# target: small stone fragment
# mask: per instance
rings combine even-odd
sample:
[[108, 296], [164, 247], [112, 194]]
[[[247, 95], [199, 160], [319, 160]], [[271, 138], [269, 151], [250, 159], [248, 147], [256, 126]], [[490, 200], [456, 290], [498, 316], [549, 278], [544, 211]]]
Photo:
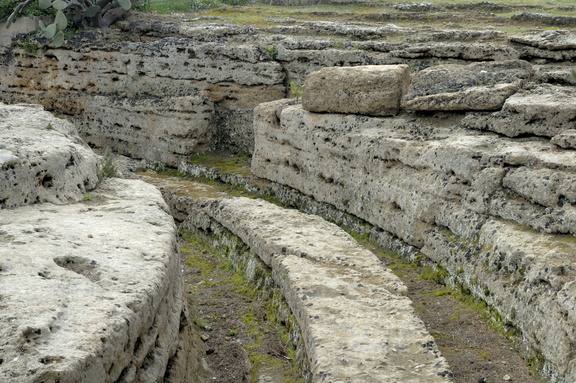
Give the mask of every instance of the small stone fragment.
[[510, 381], [513, 379], [509, 376], [511, 375], [504, 375], [503, 380], [506, 381]]
[[207, 342], [205, 341], [209, 340], [210, 337], [208, 335], [202, 334], [200, 337], [202, 341]]

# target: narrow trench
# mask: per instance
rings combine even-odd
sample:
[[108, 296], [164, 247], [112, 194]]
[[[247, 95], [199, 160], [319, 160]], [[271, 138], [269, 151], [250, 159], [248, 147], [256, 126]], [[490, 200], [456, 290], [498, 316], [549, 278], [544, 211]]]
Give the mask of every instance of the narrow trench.
[[[267, 302], [252, 294], [224, 261], [216, 255], [205, 245], [201, 246], [193, 240], [184, 242], [182, 248], [192, 247], [196, 256], [186, 258], [186, 277], [196, 323], [202, 333], [207, 352], [207, 359], [217, 382], [248, 382], [255, 383], [302, 382], [301, 373], [294, 366], [293, 350], [287, 349], [286, 335], [282, 333], [282, 326], [275, 326], [267, 321], [271, 315], [267, 308]], [[542, 381], [519, 355], [508, 338], [489, 325], [489, 315], [481, 303], [441, 283], [441, 276], [429, 267], [416, 264], [398, 255], [379, 248], [362, 236], [357, 237], [358, 242], [376, 254], [408, 287], [408, 293], [416, 313], [424, 323], [451, 367], [454, 383], [481, 383], [512, 382], [537, 383]], [[210, 182], [211, 186], [233, 195], [245, 195], [249, 193], [230, 185]]]
[[211, 372], [210, 381], [222, 383], [305, 383], [296, 360], [295, 351], [290, 342], [288, 332], [282, 322], [276, 323], [272, 297], [265, 291], [257, 289], [246, 280], [241, 271], [234, 271], [231, 263], [215, 250], [202, 234], [187, 232], [179, 239], [188, 297], [194, 322], [205, 348], [205, 357]]

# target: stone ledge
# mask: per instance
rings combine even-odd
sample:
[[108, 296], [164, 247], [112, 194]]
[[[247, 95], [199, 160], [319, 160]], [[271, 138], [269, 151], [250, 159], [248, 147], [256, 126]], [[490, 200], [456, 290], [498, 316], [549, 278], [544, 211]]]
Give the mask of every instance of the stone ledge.
[[187, 316], [174, 222], [161, 195], [154, 187], [143, 182], [115, 179], [105, 181], [91, 202], [63, 205], [43, 204], [3, 210], [0, 219], [0, 301], [2, 305], [0, 330], [2, 362], [0, 366], [0, 380], [9, 383], [20, 383], [44, 381], [90, 382], [130, 381], [147, 382], [181, 382], [195, 370], [201, 371], [199, 364], [190, 353], [191, 337], [190, 328], [184, 320]]
[[[286, 185], [314, 198], [361, 218], [418, 248], [430, 259], [448, 270], [453, 278], [497, 309], [510, 325], [516, 326], [544, 364], [544, 374], [558, 382], [573, 382], [576, 372], [571, 334], [576, 330], [576, 320], [569, 295], [576, 277], [572, 263], [573, 247], [576, 223], [574, 177], [576, 154], [570, 150], [561, 150], [546, 139], [513, 139], [465, 129], [456, 122], [449, 126], [412, 115], [401, 118], [383, 118], [348, 115], [310, 113], [286, 100], [259, 105], [255, 112], [255, 151], [252, 161], [252, 172], [257, 176]], [[530, 245], [529, 238], [538, 242]]]

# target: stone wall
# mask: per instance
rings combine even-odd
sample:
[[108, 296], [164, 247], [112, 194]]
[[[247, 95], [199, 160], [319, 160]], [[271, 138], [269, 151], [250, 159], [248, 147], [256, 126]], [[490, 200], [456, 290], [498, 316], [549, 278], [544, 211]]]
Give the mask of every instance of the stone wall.
[[[558, 30], [510, 36], [498, 31], [433, 30], [419, 35], [413, 30], [392, 25], [368, 26], [313, 21], [257, 28], [208, 23], [123, 22], [116, 30], [84, 32], [58, 50], [41, 41], [2, 50], [0, 66], [0, 102], [35, 102], [76, 122], [84, 138], [92, 145], [109, 147], [132, 156], [176, 166], [193, 154], [217, 147], [254, 152], [253, 173], [283, 184], [366, 220], [398, 240], [416, 248], [451, 273], [453, 279], [498, 309], [508, 323], [520, 329], [532, 352], [545, 361], [545, 373], [554, 382], [576, 381], [573, 255], [576, 217], [574, 106], [569, 102], [576, 82], [569, 65], [576, 57], [575, 32]], [[351, 67], [367, 65], [396, 65], [393, 91], [383, 96], [390, 101], [383, 112], [354, 109], [354, 101], [370, 99], [370, 87], [354, 84], [340, 87], [338, 97], [325, 97], [330, 88], [305, 84], [303, 104], [321, 97], [324, 105], [333, 100], [353, 108], [337, 115], [338, 109], [309, 110], [286, 100], [256, 106], [286, 96], [291, 80], [300, 86], [311, 72], [326, 67]], [[93, 187], [93, 176], [77, 174], [72, 189], [52, 194], [42, 191], [16, 202], [2, 195], [6, 205], [45, 200], [57, 202], [74, 198]], [[14, 186], [12, 153], [3, 152], [7, 184]], [[30, 180], [50, 190], [56, 180], [33, 172]], [[80, 149], [71, 147], [62, 166], [76, 161]], [[343, 93], [363, 88], [368, 94], [352, 96]], [[388, 37], [406, 36], [406, 42], [387, 42]]]
[[[571, 296], [576, 277], [573, 255], [576, 250], [576, 154], [564, 138], [572, 137], [573, 130], [563, 130], [572, 124], [575, 108], [565, 102], [565, 95], [574, 92], [570, 87], [546, 86], [522, 91], [501, 100], [502, 110], [477, 116], [476, 110], [493, 110], [496, 106], [485, 95], [489, 88], [503, 89], [510, 83], [521, 89], [523, 79], [530, 78], [530, 69], [526, 62], [509, 62], [506, 67], [522, 68], [519, 72], [508, 71], [506, 76], [498, 76], [500, 64], [485, 64], [480, 71], [476, 63], [466, 67], [450, 65], [435, 67], [415, 75], [405, 96], [395, 99], [406, 108], [414, 108], [413, 95], [426, 94], [419, 106], [428, 111], [436, 108], [436, 114], [401, 113], [392, 117], [370, 117], [357, 114], [316, 113], [305, 110], [306, 104], [296, 105], [289, 99], [260, 105], [255, 111], [255, 150], [251, 168], [255, 175], [289, 186], [367, 221], [413, 246], [450, 273], [452, 281], [466, 287], [497, 309], [509, 324], [520, 329], [524, 338], [545, 360], [545, 372], [552, 381], [569, 382], [576, 379], [576, 361], [573, 357], [576, 317]], [[334, 78], [323, 71], [312, 73], [303, 88], [311, 99], [318, 92], [326, 92], [316, 83], [323, 78]], [[365, 108], [365, 103], [355, 104], [354, 94], [350, 94], [346, 109]], [[466, 84], [449, 90], [442, 87], [443, 77], [450, 76], [452, 84]], [[477, 85], [477, 75], [498, 79], [496, 83]], [[355, 83], [362, 81], [364, 73], [360, 70], [351, 77]], [[425, 78], [433, 78], [438, 90], [428, 84]], [[454, 105], [459, 105], [457, 113], [446, 114]]]
[[[61, 48], [55, 49], [42, 40], [18, 36], [13, 48], [1, 48], [0, 71], [0, 101], [7, 103], [37, 103], [76, 122], [84, 139], [92, 146], [108, 146], [123, 153], [176, 167], [188, 156], [214, 148], [253, 152], [252, 110], [258, 104], [283, 98], [290, 93], [290, 82], [301, 86], [308, 74], [323, 67], [407, 64], [413, 74], [424, 68], [444, 63], [499, 62], [522, 59], [534, 63], [533, 82], [575, 83], [568, 67], [561, 65], [576, 58], [576, 49], [570, 42], [573, 37], [570, 31], [553, 31], [509, 36], [497, 31], [471, 31], [437, 30], [420, 33], [416, 30], [393, 25], [365, 26], [344, 23], [309, 21], [281, 23], [265, 27], [239, 26], [194, 20], [190, 22], [172, 23], [137, 21], [122, 21], [117, 29], [79, 33]], [[501, 101], [515, 91], [516, 85], [510, 84], [502, 88], [485, 88], [488, 99], [501, 93]], [[386, 42], [390, 38], [406, 37], [406, 43]], [[478, 85], [495, 80], [478, 77]]]

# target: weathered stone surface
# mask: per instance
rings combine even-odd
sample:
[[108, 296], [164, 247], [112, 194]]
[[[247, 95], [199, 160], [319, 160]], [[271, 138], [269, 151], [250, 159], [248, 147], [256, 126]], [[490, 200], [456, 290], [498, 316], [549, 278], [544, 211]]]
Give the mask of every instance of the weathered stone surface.
[[118, 153], [161, 163], [176, 167], [189, 156], [206, 150], [214, 144], [216, 131], [213, 127], [214, 113], [214, 106], [211, 100], [206, 97], [198, 96], [143, 99], [120, 99], [101, 96], [90, 98], [86, 103], [80, 131], [87, 143], [100, 147], [111, 147]]
[[[285, 96], [284, 74], [281, 64], [270, 59], [268, 53], [258, 44], [240, 44], [202, 43], [184, 38], [161, 38], [154, 41], [137, 42], [125, 41], [108, 42], [101, 36], [85, 39], [82, 34], [65, 49], [53, 49], [30, 52], [17, 48], [15, 55], [5, 55], [0, 69], [0, 99], [6, 102], [33, 102], [41, 104], [48, 109], [73, 116], [81, 122], [86, 105], [99, 105], [100, 101], [91, 100], [95, 96], [137, 99], [176, 97], [185, 97], [201, 94], [212, 99], [217, 118], [212, 120], [209, 125], [213, 136], [220, 136], [222, 142], [236, 144], [237, 150], [251, 151], [253, 141], [246, 142], [241, 139], [235, 142], [234, 137], [251, 137], [251, 111], [258, 103], [265, 102]], [[179, 153], [183, 150], [178, 145], [172, 148], [158, 136], [153, 144], [168, 147], [167, 151]], [[125, 108], [123, 118], [141, 119], [135, 111]], [[144, 148], [132, 155], [141, 156]], [[223, 126], [233, 128], [232, 132], [227, 131]], [[162, 22], [154, 25], [161, 30]], [[179, 123], [180, 115], [173, 122]], [[158, 157], [148, 159], [154, 162]]]
[[540, 13], [527, 12], [523, 12], [512, 16], [512, 20], [518, 21], [537, 22], [547, 25], [556, 26], [576, 26], [576, 17], [570, 16], [559, 15]]
[[316, 112], [349, 113], [378, 116], [395, 115], [399, 110], [401, 97], [405, 93], [410, 81], [410, 73], [407, 65], [395, 65], [393, 66], [370, 66], [327, 68], [311, 73], [307, 78], [304, 84], [302, 99], [302, 105], [305, 110]]
[[21, 17], [13, 21], [9, 28], [6, 29], [7, 21], [3, 20], [0, 24], [0, 48], [5, 47], [9, 47], [12, 42], [12, 38], [18, 34], [25, 33], [35, 32], [37, 29], [37, 19], [33, 17]]
[[313, 382], [449, 382], [451, 374], [446, 363], [422, 323], [415, 315], [409, 300], [402, 295], [406, 289], [399, 279], [381, 264], [375, 255], [359, 246], [350, 236], [337, 227], [316, 216], [307, 215], [294, 210], [284, 209], [263, 201], [243, 198], [216, 199], [203, 205], [202, 211], [239, 237], [270, 267], [275, 283], [280, 287], [302, 331]]
[[530, 64], [524, 61], [506, 61], [502, 62], [491, 62], [462, 65], [449, 64], [428, 68], [414, 75], [411, 85], [402, 103], [402, 107], [409, 110], [428, 111], [493, 110], [500, 109], [507, 98], [517, 91], [520, 85], [531, 77], [532, 71]]
[[464, 126], [475, 129], [489, 130], [512, 137], [528, 134], [546, 137], [552, 137], [558, 135], [563, 131], [573, 128], [576, 120], [576, 105], [573, 101], [576, 96], [576, 90], [572, 87], [555, 86], [545, 84], [520, 91], [506, 100], [501, 111], [488, 115], [469, 114], [463, 121]]
[[[455, 59], [484, 61], [491, 60], [497, 61], [514, 60], [519, 59], [520, 53], [513, 48], [504, 46], [489, 44], [478, 44], [472, 43], [468, 44], [460, 43], [449, 43], [439, 42], [441, 43], [409, 44], [398, 48], [391, 51], [390, 54], [395, 57], [411, 59], [428, 58], [432, 57], [446, 59], [450, 58]], [[432, 39], [435, 36], [427, 36]], [[437, 38], [442, 38], [438, 35]]]
[[562, 131], [557, 135], [552, 138], [551, 142], [563, 148], [569, 148], [576, 149], [576, 129], [567, 129], [569, 130]]
[[[562, 337], [576, 330], [576, 317], [564, 315], [557, 292], [570, 286], [573, 279], [566, 243], [572, 243], [576, 234], [576, 178], [576, 152], [556, 149], [549, 141], [503, 138], [493, 134], [482, 134], [456, 126], [429, 125], [428, 119], [379, 118], [354, 115], [318, 114], [305, 111], [298, 105], [291, 105], [285, 100], [258, 106], [255, 111], [255, 150], [251, 168], [255, 175], [287, 185], [367, 221], [418, 248], [457, 278], [462, 271], [466, 277], [460, 281], [491, 303], [525, 334], [531, 345], [545, 346], [548, 376], [556, 375], [562, 381], [574, 381], [572, 343]], [[515, 273], [522, 268], [498, 263], [498, 254], [527, 265], [520, 277]], [[522, 230], [537, 238], [542, 247], [526, 249]], [[498, 265], [488, 270], [482, 266], [485, 253]], [[545, 267], [556, 262], [555, 254], [567, 254], [558, 267]], [[510, 280], [522, 280], [522, 288], [510, 289]], [[481, 289], [498, 290], [489, 300]], [[536, 323], [547, 323], [546, 330], [536, 330]], [[529, 320], [535, 311], [541, 314], [535, 323]], [[553, 339], [560, 340], [561, 347], [553, 348]], [[535, 290], [549, 298], [536, 299]], [[530, 273], [541, 276], [523, 280]], [[500, 282], [492, 287], [495, 274]]]
[[511, 42], [528, 45], [538, 48], [550, 50], [571, 50], [576, 49], [576, 32], [569, 30], [552, 30], [548, 31], [543, 31], [520, 35], [513, 35], [509, 37]]
[[0, 103], [0, 209], [39, 202], [64, 203], [81, 199], [84, 194], [95, 187], [98, 181], [99, 158], [82, 143], [75, 128], [71, 123], [55, 117], [38, 105], [7, 105]]
[[191, 354], [191, 329], [188, 323], [177, 243], [177, 230], [159, 191], [142, 181], [113, 179], [104, 181], [93, 202], [62, 205], [43, 204], [2, 210], [0, 217], [0, 290], [2, 304], [0, 333], [2, 356], [0, 380], [7, 383], [46, 382], [174, 382], [195, 381], [202, 374], [203, 368], [197, 356]]
[[521, 329], [527, 351], [536, 344], [538, 353], [526, 352], [526, 357], [540, 358], [545, 364], [543, 369], [549, 381], [570, 383], [576, 379], [576, 359], [573, 353], [575, 347], [576, 323], [574, 288], [576, 281], [576, 270], [574, 266], [575, 237], [548, 235], [532, 231], [508, 221], [488, 219], [480, 231], [479, 242], [463, 241], [440, 229], [431, 231], [427, 237], [426, 244], [422, 251], [451, 272], [459, 275], [477, 295], [499, 310], [506, 322]]

